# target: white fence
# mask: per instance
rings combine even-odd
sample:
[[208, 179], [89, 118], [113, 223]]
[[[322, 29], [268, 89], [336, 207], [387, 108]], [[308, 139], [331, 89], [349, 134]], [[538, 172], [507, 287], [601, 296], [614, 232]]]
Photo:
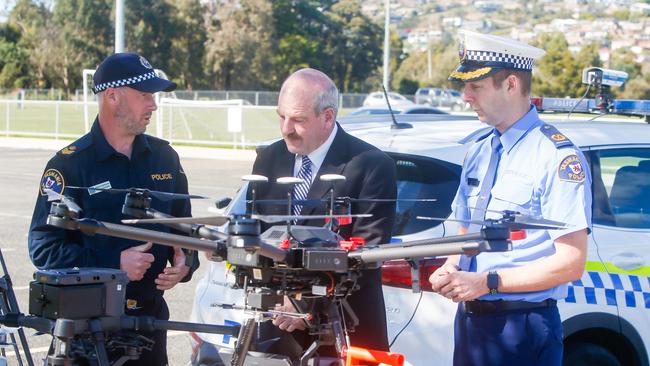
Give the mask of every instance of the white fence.
[[[276, 106], [256, 106], [246, 105], [242, 100], [232, 101], [193, 101], [165, 98], [160, 98], [158, 110], [153, 115], [147, 133], [168, 140], [173, 143], [243, 147], [253, 146], [262, 141], [280, 137]], [[44, 101], [5, 99], [0, 101], [0, 122], [0, 134], [7, 137], [14, 136], [44, 137], [58, 139], [74, 139], [86, 133], [97, 113], [97, 103], [89, 102], [86, 109], [84, 102], [66, 101]]]

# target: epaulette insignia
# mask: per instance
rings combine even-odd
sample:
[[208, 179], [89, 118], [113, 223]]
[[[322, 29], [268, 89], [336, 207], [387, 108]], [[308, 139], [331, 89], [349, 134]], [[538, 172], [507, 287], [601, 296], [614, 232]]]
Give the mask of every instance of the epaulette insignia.
[[541, 128], [541, 132], [558, 148], [569, 146], [573, 146], [573, 143], [564, 135], [560, 132], [553, 126], [547, 124], [543, 124]]
[[68, 155], [73, 154], [76, 150], [77, 149], [75, 145], [71, 145], [64, 148], [59, 152], [64, 155]]

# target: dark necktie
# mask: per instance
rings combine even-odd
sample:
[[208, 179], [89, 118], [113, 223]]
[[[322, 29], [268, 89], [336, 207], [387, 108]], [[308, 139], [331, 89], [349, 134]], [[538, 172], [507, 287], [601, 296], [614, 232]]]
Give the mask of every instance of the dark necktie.
[[[303, 155], [302, 160], [301, 167], [298, 173], [297, 178], [303, 179], [303, 183], [297, 184], [294, 186], [293, 193], [293, 200], [305, 200], [307, 197], [311, 183], [312, 174], [311, 167], [311, 161], [307, 155]], [[292, 215], [300, 215], [302, 205], [294, 204], [292, 208]]]

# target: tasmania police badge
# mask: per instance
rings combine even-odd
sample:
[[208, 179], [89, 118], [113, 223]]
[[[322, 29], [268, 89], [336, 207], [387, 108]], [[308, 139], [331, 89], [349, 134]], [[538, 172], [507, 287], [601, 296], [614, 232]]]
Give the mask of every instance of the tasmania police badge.
[[558, 173], [560, 180], [579, 183], [585, 181], [586, 174], [582, 166], [579, 158], [575, 153], [564, 158], [560, 164], [558, 168]]
[[49, 189], [58, 193], [61, 194], [63, 193], [65, 187], [65, 183], [63, 175], [59, 171], [55, 169], [49, 169], [45, 171], [42, 177], [40, 188], [40, 193], [43, 197], [47, 195], [44, 189]]

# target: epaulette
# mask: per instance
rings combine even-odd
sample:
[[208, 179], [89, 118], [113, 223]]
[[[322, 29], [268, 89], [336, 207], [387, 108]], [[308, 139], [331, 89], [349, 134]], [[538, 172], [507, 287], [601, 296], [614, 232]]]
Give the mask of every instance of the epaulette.
[[66, 156], [70, 156], [80, 152], [88, 147], [92, 144], [92, 136], [89, 134], [87, 134], [57, 152], [57, 155]]
[[540, 129], [543, 134], [557, 147], [555, 148], [560, 148], [569, 146], [573, 146], [573, 144], [567, 137], [557, 130], [554, 126], [547, 124], [543, 124]]

